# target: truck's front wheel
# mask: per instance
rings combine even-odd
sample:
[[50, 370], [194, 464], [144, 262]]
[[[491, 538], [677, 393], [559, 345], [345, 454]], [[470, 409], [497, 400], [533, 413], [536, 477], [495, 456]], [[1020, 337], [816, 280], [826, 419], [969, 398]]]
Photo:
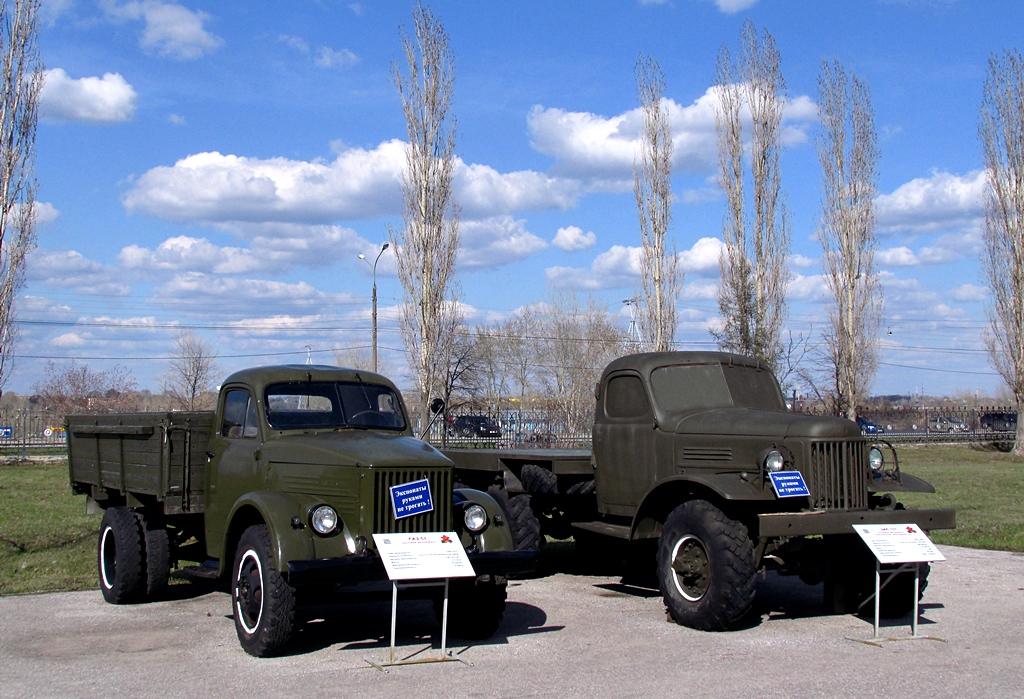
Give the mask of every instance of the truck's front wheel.
[[267, 657], [280, 653], [288, 644], [294, 627], [295, 611], [295, 594], [293, 589], [274, 566], [269, 532], [265, 525], [255, 525], [245, 530], [239, 542], [235, 559], [235, 571], [232, 588], [233, 613], [237, 636], [244, 650], [251, 655], [258, 657]]
[[143, 569], [143, 533], [135, 514], [128, 507], [112, 507], [105, 510], [101, 523], [98, 545], [98, 567], [101, 591], [106, 601], [113, 604], [123, 604], [139, 600], [145, 591], [146, 578]]
[[657, 567], [660, 589], [668, 611], [674, 621], [682, 625], [703, 630], [726, 630], [741, 619], [751, 608], [755, 592], [755, 568], [752, 543], [745, 525], [728, 517], [708, 501], [693, 500], [676, 507], [667, 518], [659, 541]]

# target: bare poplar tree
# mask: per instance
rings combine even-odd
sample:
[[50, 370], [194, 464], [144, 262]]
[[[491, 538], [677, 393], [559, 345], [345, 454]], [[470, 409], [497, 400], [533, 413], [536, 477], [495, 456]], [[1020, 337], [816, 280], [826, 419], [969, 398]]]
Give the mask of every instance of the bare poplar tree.
[[[721, 349], [752, 355], [774, 367], [781, 348], [781, 330], [787, 316], [786, 289], [790, 276], [786, 264], [790, 249], [790, 226], [782, 192], [779, 162], [781, 151], [781, 123], [785, 101], [785, 83], [781, 73], [780, 57], [772, 37], [766, 30], [759, 41], [754, 25], [747, 21], [741, 31], [742, 52], [739, 61], [733, 62], [726, 46], [719, 52], [716, 81], [719, 99], [716, 108], [720, 176], [728, 207], [723, 229], [725, 246], [719, 261], [721, 279], [717, 298], [724, 326], [713, 333]], [[750, 198], [745, 193], [744, 147], [742, 122], [745, 105], [751, 118], [750, 155]]]
[[175, 354], [169, 363], [165, 386], [165, 390], [172, 398], [177, 409], [191, 411], [212, 408], [215, 401], [211, 388], [215, 377], [217, 353], [209, 342], [203, 340], [190, 331], [186, 330], [175, 334]]
[[454, 60], [443, 25], [427, 9], [418, 3], [414, 9], [414, 39], [401, 32], [408, 73], [403, 73], [396, 62], [392, 67], [392, 78], [402, 100], [409, 141], [406, 151], [406, 167], [403, 173], [403, 228], [399, 233], [389, 228], [389, 239], [395, 250], [396, 264], [405, 297], [400, 327], [419, 394], [419, 412], [424, 425], [429, 418], [428, 405], [431, 391], [437, 390], [443, 367], [438, 361], [450, 349], [462, 320], [457, 287], [453, 279], [459, 241], [459, 211], [453, 200], [452, 177], [455, 160], [456, 126], [451, 107], [454, 78]]
[[675, 308], [681, 289], [682, 277], [674, 245], [666, 247], [666, 236], [671, 219], [672, 190], [671, 185], [671, 161], [673, 148], [668, 111], [662, 100], [664, 92], [664, 77], [659, 65], [653, 58], [640, 56], [635, 69], [643, 118], [639, 163], [634, 162], [634, 190], [641, 232], [642, 253], [641, 262], [641, 285], [644, 303], [641, 309], [639, 323], [645, 349], [652, 351], [667, 351], [671, 348], [677, 326]]
[[822, 171], [824, 197], [821, 224], [817, 236], [822, 245], [825, 282], [833, 299], [828, 311], [830, 325], [825, 334], [830, 376], [834, 379], [835, 408], [838, 413], [855, 420], [858, 402], [866, 395], [877, 368], [879, 330], [882, 320], [882, 292], [873, 264], [876, 245], [873, 199], [877, 189], [877, 165], [879, 157], [873, 111], [868, 86], [854, 75], [848, 75], [839, 62], [824, 62], [818, 80], [819, 89], [818, 110], [822, 130], [817, 140], [817, 149]]
[[2, 77], [0, 88], [0, 388], [9, 376], [16, 336], [14, 325], [16, 297], [23, 283], [25, 257], [35, 244], [35, 201], [36, 183], [34, 175], [35, 143], [40, 96], [43, 80], [43, 69], [37, 42], [39, 0], [0, 0], [0, 70]]
[[523, 413], [529, 396], [535, 387], [538, 375], [538, 354], [542, 351], [540, 346], [541, 320], [532, 306], [524, 306], [517, 310], [503, 325], [505, 366], [511, 382], [518, 391], [518, 425], [523, 425]]
[[572, 290], [551, 293], [544, 330], [544, 358], [540, 363], [541, 377], [549, 396], [554, 400], [561, 422], [572, 432], [585, 432], [592, 423], [594, 402], [593, 389], [607, 363], [617, 356], [626, 336], [612, 321], [607, 309], [590, 296], [584, 304]]
[[[979, 133], [988, 179], [985, 203], [984, 250], [982, 262], [993, 296], [989, 311], [990, 324], [986, 339], [992, 364], [1004, 379], [1019, 406], [1024, 405], [1024, 60], [1018, 50], [1007, 50], [1000, 56], [993, 55], [989, 61], [989, 74], [985, 82], [980, 112]], [[1024, 455], [1024, 421], [1018, 420], [1014, 454]]]

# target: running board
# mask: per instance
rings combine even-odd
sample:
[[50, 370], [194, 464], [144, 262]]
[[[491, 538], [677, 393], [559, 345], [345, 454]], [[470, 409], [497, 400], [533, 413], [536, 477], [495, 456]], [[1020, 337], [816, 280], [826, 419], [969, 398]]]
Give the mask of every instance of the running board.
[[631, 527], [627, 525], [621, 525], [595, 521], [586, 521], [584, 522], [574, 522], [571, 524], [572, 528], [609, 537], [626, 540], [630, 540]]

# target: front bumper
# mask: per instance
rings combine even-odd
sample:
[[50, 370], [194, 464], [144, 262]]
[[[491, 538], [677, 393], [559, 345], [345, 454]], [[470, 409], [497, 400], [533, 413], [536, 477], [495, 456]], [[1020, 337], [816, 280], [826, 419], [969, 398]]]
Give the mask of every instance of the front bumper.
[[923, 530], [952, 529], [956, 526], [955, 509], [905, 509], [903, 510], [873, 510], [855, 511], [823, 510], [794, 513], [776, 513], [762, 514], [758, 516], [760, 538], [768, 538], [817, 535], [850, 534], [853, 526], [860, 524], [915, 524]]
[[[293, 561], [288, 562], [288, 581], [292, 586], [354, 584], [362, 582], [388, 580], [386, 570], [380, 558], [375, 555], [359, 557], [353, 555], [344, 557]], [[535, 568], [536, 553], [532, 551], [498, 551], [500, 552], [469, 553], [468, 557], [477, 575], [490, 575], [507, 576], [531, 573]]]

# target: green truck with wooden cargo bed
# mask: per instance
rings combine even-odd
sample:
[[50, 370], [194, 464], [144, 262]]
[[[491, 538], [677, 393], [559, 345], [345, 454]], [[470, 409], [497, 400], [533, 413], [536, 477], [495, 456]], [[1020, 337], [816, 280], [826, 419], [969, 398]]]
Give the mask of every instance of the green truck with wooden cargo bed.
[[[449, 449], [442, 452], [454, 461], [456, 481], [494, 494], [506, 510], [517, 548], [536, 549], [545, 535], [560, 538], [575, 537], [578, 546], [620, 540], [641, 551], [655, 548], [656, 578], [668, 612], [677, 623], [704, 630], [730, 629], [752, 609], [757, 572], [768, 569], [799, 576], [812, 585], [824, 580], [825, 610], [839, 613], [858, 610], [874, 592], [874, 560], [852, 528], [856, 524], [914, 523], [925, 530], [954, 528], [955, 512], [950, 509], [905, 510], [894, 495], [903, 492], [935, 492], [924, 480], [900, 472], [896, 451], [886, 442], [869, 443], [853, 420], [789, 412], [775, 374], [752, 358], [717, 352], [667, 352], [627, 355], [608, 364], [597, 387], [592, 451], [545, 449]], [[880, 596], [883, 616], [903, 616], [913, 605], [913, 576], [897, 575]]]
[[[167, 585], [171, 568], [191, 560], [191, 574], [229, 581], [236, 632], [242, 647], [255, 657], [283, 653], [297, 626], [297, 610], [305, 599], [322, 600], [325, 592], [379, 588], [387, 576], [371, 535], [395, 532], [456, 532], [468, 555], [477, 577], [452, 581], [448, 624], [453, 634], [471, 638], [488, 637], [498, 628], [505, 606], [507, 576], [532, 570], [534, 553], [516, 550], [500, 504], [484, 492], [453, 488], [452, 462], [412, 434], [403, 400], [395, 385], [379, 374], [325, 366], [296, 365], [246, 369], [229, 376], [221, 387], [215, 411], [73, 415], [66, 417], [71, 488], [86, 497], [88, 511], [102, 514], [98, 544], [99, 583], [105, 600], [117, 604], [159, 596]], [[417, 514], [401, 516], [391, 497], [392, 487], [423, 481], [429, 486], [430, 508], [416, 507]]]

